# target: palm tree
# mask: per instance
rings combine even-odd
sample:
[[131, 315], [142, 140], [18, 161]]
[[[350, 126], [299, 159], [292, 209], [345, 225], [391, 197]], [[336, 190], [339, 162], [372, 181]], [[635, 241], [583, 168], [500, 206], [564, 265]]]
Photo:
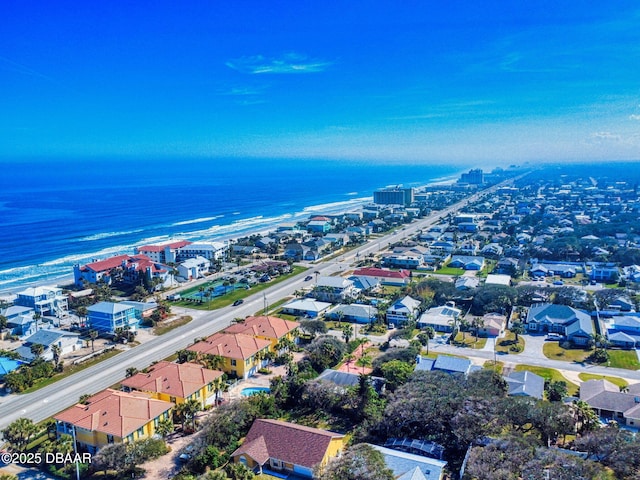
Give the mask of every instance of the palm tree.
[[179, 350], [177, 353], [178, 358], [178, 363], [183, 363], [190, 362], [196, 359], [197, 357], [197, 353], [193, 351], [184, 349], [183, 350]]
[[576, 433], [584, 433], [596, 429], [599, 424], [599, 417], [589, 405], [589, 404], [582, 400], [575, 400], [571, 405], [571, 410], [575, 420]]
[[38, 330], [38, 323], [42, 316], [40, 312], [36, 312], [33, 314], [33, 318], [35, 322], [35, 327], [36, 333]]
[[36, 358], [40, 358], [40, 357], [44, 351], [44, 345], [36, 343], [35, 343], [30, 346], [30, 351]]
[[94, 342], [97, 338], [99, 334], [98, 333], [97, 331], [92, 329], [88, 332], [91, 344], [92, 352], [93, 354], [95, 351], [94, 346]]
[[86, 306], [80, 306], [76, 309], [76, 313], [81, 321], [82, 326], [85, 322], [81, 320], [86, 320], [86, 317], [88, 313], [88, 310]]
[[343, 338], [345, 341], [345, 343], [349, 343], [350, 340], [354, 332], [353, 327], [352, 325], [348, 324], [347, 324], [342, 327], [342, 334]]
[[57, 365], [59, 362], [62, 350], [60, 346], [57, 344], [55, 344], [51, 346], [51, 352], [52, 350], [54, 364]]
[[174, 430], [174, 426], [173, 422], [169, 416], [165, 418], [160, 420], [157, 425], [155, 429], [155, 433], [159, 435], [164, 439]]
[[525, 330], [524, 325], [522, 322], [516, 321], [514, 322], [513, 322], [510, 329], [515, 335], [515, 338], [516, 344], [519, 340], [519, 336], [520, 334], [524, 334]]
[[125, 372], [126, 378], [132, 377], [138, 373], [138, 369], [135, 367], [130, 367], [126, 369], [126, 374]]
[[[424, 332], [429, 340], [433, 339], [435, 336], [435, 330], [430, 326], [429, 326], [424, 329]], [[427, 356], [429, 353], [429, 341], [426, 342]]]

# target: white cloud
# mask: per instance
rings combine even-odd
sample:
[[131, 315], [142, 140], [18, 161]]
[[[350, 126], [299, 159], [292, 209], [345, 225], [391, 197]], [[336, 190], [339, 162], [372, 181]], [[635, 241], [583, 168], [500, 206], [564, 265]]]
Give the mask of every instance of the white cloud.
[[632, 120], [640, 121], [640, 115], [638, 114], [632, 114], [628, 117]]
[[226, 62], [228, 67], [243, 73], [254, 74], [283, 74], [314, 73], [321, 72], [327, 69], [333, 63], [317, 59], [312, 59], [304, 55], [296, 53], [288, 53], [278, 57], [267, 57], [260, 55], [242, 57]]
[[612, 132], [595, 132], [591, 134], [591, 137], [597, 141], [611, 141], [618, 142], [622, 140], [622, 138], [620, 135], [611, 133]]

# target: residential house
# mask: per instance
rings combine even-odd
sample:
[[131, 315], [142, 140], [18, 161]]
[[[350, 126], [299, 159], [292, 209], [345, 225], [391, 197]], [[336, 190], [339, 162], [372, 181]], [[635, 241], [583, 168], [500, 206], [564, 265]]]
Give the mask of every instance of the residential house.
[[517, 273], [519, 264], [518, 260], [515, 258], [508, 257], [504, 257], [497, 261], [495, 273], [514, 275]]
[[557, 333], [566, 336], [567, 340], [571, 341], [578, 345], [586, 345], [591, 340], [595, 330], [590, 316], [586, 313], [565, 305], [545, 304], [539, 304], [531, 307], [528, 312], [525, 322], [529, 332], [538, 333]]
[[566, 278], [574, 278], [578, 272], [582, 272], [582, 267], [580, 267], [575, 265], [558, 263], [534, 263], [530, 269], [530, 274], [533, 276], [550, 276], [557, 275]]
[[461, 276], [456, 279], [454, 286], [455, 285], [456, 290], [467, 291], [477, 288], [480, 282], [480, 279], [474, 276]]
[[79, 449], [94, 453], [104, 446], [115, 443], [128, 443], [153, 437], [159, 422], [164, 419], [169, 418], [173, 403], [153, 398], [148, 394], [140, 392], [126, 392], [107, 389], [92, 396], [82, 404], [77, 404], [55, 415], [57, 435], [66, 434], [74, 436]]
[[395, 253], [383, 256], [382, 260], [385, 265], [389, 267], [401, 268], [416, 269], [421, 268], [424, 263], [424, 258], [422, 254], [408, 252], [397, 254]]
[[18, 360], [6, 357], [0, 356], [0, 381], [3, 380], [6, 375], [11, 372], [18, 369], [18, 368], [26, 363]]
[[219, 388], [218, 383], [222, 380], [224, 373], [221, 371], [208, 369], [198, 364], [192, 363], [177, 363], [161, 361], [145, 370], [127, 378], [120, 382], [123, 391], [128, 392], [134, 390], [149, 393], [154, 398], [176, 404], [185, 403], [191, 400], [197, 400], [203, 409], [210, 398], [214, 397]]
[[604, 419], [614, 420], [620, 424], [638, 428], [640, 425], [640, 384], [633, 384], [628, 386], [626, 392], [621, 392], [618, 386], [606, 380], [602, 379], [600, 380], [590, 380], [582, 383], [580, 387], [580, 399], [586, 402], [598, 415]]
[[469, 359], [455, 357], [447, 355], [439, 355], [435, 360], [420, 356], [417, 357], [417, 361], [414, 371], [439, 371], [450, 374], [462, 374], [467, 375], [470, 373], [481, 369], [483, 367], [474, 366]]
[[481, 250], [480, 251], [482, 254], [487, 255], [499, 256], [503, 254], [503, 247], [500, 245], [496, 243], [490, 243], [484, 246], [483, 246]]
[[103, 301], [91, 306], [87, 308], [87, 323], [91, 329], [97, 330], [100, 334], [111, 335], [115, 334], [119, 329], [128, 330], [135, 330], [140, 322], [140, 317], [135, 306], [120, 303], [108, 302]]
[[307, 225], [307, 230], [311, 233], [320, 233], [324, 234], [330, 231], [332, 227], [331, 219], [327, 217], [321, 216], [317, 216], [311, 218]]
[[327, 302], [321, 302], [314, 299], [306, 298], [301, 299], [295, 299], [282, 306], [282, 312], [284, 313], [307, 318], [316, 318], [320, 317], [330, 308], [332, 304]]
[[496, 285], [511, 286], [511, 276], [504, 274], [488, 274], [485, 280], [485, 285]]
[[60, 348], [60, 356], [63, 356], [76, 350], [82, 348], [82, 342], [80, 338], [80, 334], [56, 329], [40, 329], [32, 335], [26, 338], [23, 344], [14, 351], [19, 354], [21, 358], [29, 362], [33, 361], [36, 357], [31, 351], [32, 345], [38, 344], [44, 347], [40, 357], [48, 361], [54, 358], [53, 349], [54, 345]]
[[394, 302], [386, 311], [386, 318], [388, 323], [398, 326], [402, 326], [408, 322], [416, 319], [420, 313], [420, 308], [421, 302], [409, 296], [405, 296], [405, 297]]
[[[325, 369], [317, 378], [316, 381], [328, 382], [336, 386], [336, 389], [343, 393], [349, 388], [357, 387], [360, 383], [361, 379], [361, 372], [360, 367], [353, 367], [353, 372], [346, 372], [329, 369]], [[386, 380], [381, 377], [369, 376], [367, 378], [371, 385], [377, 393], [384, 393]]]
[[544, 386], [545, 382], [544, 378], [527, 370], [515, 371], [507, 376], [503, 377], [507, 384], [508, 390], [508, 395], [513, 396], [526, 396], [539, 399], [543, 399], [544, 393]]
[[346, 278], [335, 276], [322, 276], [318, 278], [315, 288], [314, 287], [313, 294], [317, 300], [325, 302], [336, 303], [342, 302], [355, 297], [357, 292], [354, 286], [354, 282]]
[[348, 243], [350, 238], [348, 234], [342, 233], [328, 233], [323, 238], [338, 247], [344, 246]]
[[270, 340], [254, 337], [250, 335], [223, 333], [219, 332], [211, 336], [188, 347], [187, 350], [195, 352], [201, 355], [210, 355], [222, 358], [222, 364], [220, 367], [226, 373], [234, 378], [246, 379], [254, 374], [266, 364], [265, 359], [267, 354], [270, 350], [272, 344]]
[[606, 264], [603, 265], [597, 264], [592, 266], [589, 276], [590, 280], [598, 282], [602, 282], [609, 283], [618, 281], [620, 277], [620, 273], [618, 268], [616, 265]]
[[376, 319], [378, 314], [378, 310], [375, 306], [362, 304], [352, 303], [354, 304], [342, 304], [338, 305], [325, 314], [326, 319], [327, 318], [361, 324], [366, 324], [370, 323]]
[[285, 348], [281, 346], [284, 342], [296, 343], [298, 330], [300, 324], [298, 322], [285, 320], [275, 316], [251, 316], [246, 318], [243, 322], [233, 324], [225, 329], [223, 333], [250, 335], [260, 339], [268, 340], [271, 344], [271, 351], [278, 352]]
[[437, 332], [451, 333], [452, 332], [457, 321], [461, 314], [461, 310], [456, 308], [455, 307], [455, 303], [451, 301], [446, 303], [444, 306], [433, 307], [424, 312], [419, 318], [417, 324], [418, 328], [424, 328], [431, 327]]
[[203, 257], [211, 262], [214, 262], [220, 260], [224, 260], [228, 254], [229, 246], [227, 242], [201, 242], [199, 243], [190, 243], [181, 247], [178, 251], [177, 261], [181, 262], [189, 258]]
[[379, 291], [381, 286], [379, 281], [375, 278], [362, 276], [358, 277], [354, 276], [347, 277], [353, 282], [356, 291], [361, 292], [375, 292]]
[[149, 302], [135, 301], [126, 300], [118, 303], [119, 305], [126, 306], [133, 306], [136, 311], [136, 317], [141, 319], [150, 317], [158, 308], [158, 304], [153, 300]]
[[236, 463], [241, 463], [258, 473], [276, 472], [280, 475], [294, 474], [303, 478], [313, 478], [314, 467], [327, 465], [328, 460], [338, 455], [344, 449], [344, 435], [336, 433], [277, 420], [258, 419], [254, 422], [243, 443], [231, 456]]
[[446, 461], [405, 452], [372, 444], [367, 444], [382, 454], [386, 465], [393, 473], [394, 477], [398, 480], [440, 480], [444, 478], [444, 474], [447, 463]]
[[387, 285], [402, 286], [411, 282], [411, 273], [407, 270], [400, 270], [396, 271], [373, 267], [365, 267], [367, 268], [356, 269], [353, 274], [353, 276], [360, 277], [368, 277], [379, 282], [382, 285]]
[[627, 349], [637, 348], [636, 345], [640, 345], [640, 317], [629, 315], [621, 315], [619, 316], [614, 316], [611, 321], [611, 328], [608, 329], [607, 334], [608, 339], [611, 344], [617, 347]]
[[7, 321], [7, 327], [11, 335], [15, 335], [21, 337], [33, 334], [36, 330], [36, 321], [34, 318], [34, 308], [12, 305], [0, 311], [0, 315], [3, 315]]
[[496, 312], [491, 312], [483, 315], [481, 325], [478, 329], [478, 336], [485, 337], [498, 337], [503, 333], [506, 327], [507, 320], [506, 316]]
[[35, 313], [45, 316], [65, 317], [68, 313], [68, 298], [63, 293], [62, 289], [58, 287], [44, 286], [38, 286], [36, 287], [30, 287], [18, 293], [14, 305], [26, 307], [33, 309]]
[[201, 256], [195, 256], [197, 257], [187, 259], [177, 265], [177, 276], [183, 280], [188, 281], [204, 277], [205, 274], [208, 273], [211, 266], [211, 261]]
[[461, 268], [465, 270], [482, 270], [485, 265], [485, 261], [484, 257], [479, 256], [467, 255], [453, 255], [448, 265], [449, 267], [456, 268]]

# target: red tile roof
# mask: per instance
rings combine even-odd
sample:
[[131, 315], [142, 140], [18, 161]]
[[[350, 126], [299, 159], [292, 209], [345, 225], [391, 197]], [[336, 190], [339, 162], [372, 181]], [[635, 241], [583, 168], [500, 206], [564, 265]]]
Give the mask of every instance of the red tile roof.
[[253, 424], [242, 446], [232, 453], [233, 458], [244, 453], [262, 465], [264, 465], [271, 457], [284, 462], [311, 468], [322, 462], [332, 439], [337, 438], [343, 438], [344, 436], [336, 433], [277, 420], [257, 419]]
[[298, 322], [288, 321], [278, 317], [272, 316], [251, 316], [246, 318], [244, 322], [232, 325], [223, 331], [226, 333], [260, 336], [275, 339], [280, 339], [300, 325]]
[[151, 367], [147, 373], [141, 372], [122, 381], [121, 385], [137, 390], [149, 392], [163, 393], [171, 396], [185, 398], [194, 393], [224, 374], [220, 371], [207, 369], [198, 364], [190, 363], [179, 364], [165, 361], [161, 361]]
[[271, 345], [270, 340], [260, 339], [247, 335], [223, 333], [219, 332], [189, 347], [188, 350], [212, 355], [218, 355], [227, 358], [246, 360], [258, 352]]
[[147, 255], [139, 254], [134, 256], [124, 255], [115, 256], [110, 258], [89, 263], [82, 268], [83, 270], [88, 269], [98, 272], [107, 272], [118, 267], [122, 267], [124, 262], [124, 268], [129, 269], [133, 267], [138, 271], [146, 271], [149, 267], [152, 273], [155, 273], [167, 271], [164, 266], [152, 261]]
[[140, 392], [128, 393], [111, 389], [107, 389], [89, 398], [87, 405], [77, 404], [65, 410], [54, 416], [56, 420], [72, 424], [77, 427], [92, 431], [96, 431], [124, 438], [174, 406], [172, 403], [154, 399], [147, 394]]
[[372, 267], [359, 269], [354, 271], [353, 275], [358, 276], [370, 276], [374, 277], [395, 278], [404, 279], [410, 277], [410, 272], [407, 270], [403, 270], [395, 271]]
[[137, 247], [137, 251], [142, 252], [142, 251], [157, 252], [163, 251], [167, 248], [174, 249], [178, 249], [191, 244], [192, 242], [184, 240], [180, 240], [182, 241], [178, 241], [166, 244], [160, 245], [146, 245]]

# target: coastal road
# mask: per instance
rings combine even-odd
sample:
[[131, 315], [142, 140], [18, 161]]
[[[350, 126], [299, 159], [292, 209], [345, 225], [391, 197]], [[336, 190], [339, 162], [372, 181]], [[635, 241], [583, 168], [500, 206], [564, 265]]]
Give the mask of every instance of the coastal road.
[[[124, 378], [127, 368], [132, 367], [140, 369], [147, 367], [153, 362], [161, 360], [192, 344], [194, 339], [210, 335], [227, 327], [234, 318], [253, 315], [264, 307], [264, 299], [270, 305], [293, 293], [306, 285], [303, 278], [310, 273], [306, 271], [271, 287], [259, 293], [247, 297], [242, 305], [237, 307], [227, 307], [213, 311], [188, 310], [193, 319], [190, 323], [103, 361], [95, 365], [31, 393], [5, 397], [0, 400], [0, 429], [4, 428], [12, 422], [21, 417], [31, 418], [35, 423], [41, 421], [76, 403], [81, 395], [95, 393], [119, 382]], [[456, 211], [481, 197], [491, 193], [501, 186], [512, 182], [513, 179], [472, 195], [457, 203], [428, 217], [415, 222], [328, 261], [322, 261], [312, 266], [313, 271], [321, 275], [329, 275], [341, 272], [349, 268], [351, 263], [356, 257], [374, 253], [387, 246], [415, 234], [419, 230], [438, 223], [440, 218]]]

